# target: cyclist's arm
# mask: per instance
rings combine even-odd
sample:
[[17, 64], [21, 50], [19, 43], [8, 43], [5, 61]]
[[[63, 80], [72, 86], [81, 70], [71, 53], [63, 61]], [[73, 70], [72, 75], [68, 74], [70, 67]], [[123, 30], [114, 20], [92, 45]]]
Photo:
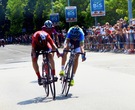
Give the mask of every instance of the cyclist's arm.
[[55, 51], [56, 49], [56, 51], [59, 57], [60, 55], [60, 54], [58, 50], [58, 48], [52, 39], [48, 33], [47, 40], [50, 44]]
[[59, 40], [57, 32], [55, 35], [56, 41], [59, 45]]
[[81, 41], [80, 44], [81, 53], [84, 53], [84, 41]]
[[85, 41], [84, 33], [82, 33], [81, 32], [80, 37], [79, 41], [80, 39], [80, 44], [81, 52], [84, 53], [84, 39]]
[[68, 38], [66, 38], [64, 46], [64, 49], [68, 49], [69, 47], [70, 39]]
[[47, 38], [47, 43], [48, 41], [53, 48], [57, 48], [57, 47], [52, 39], [48, 33]]

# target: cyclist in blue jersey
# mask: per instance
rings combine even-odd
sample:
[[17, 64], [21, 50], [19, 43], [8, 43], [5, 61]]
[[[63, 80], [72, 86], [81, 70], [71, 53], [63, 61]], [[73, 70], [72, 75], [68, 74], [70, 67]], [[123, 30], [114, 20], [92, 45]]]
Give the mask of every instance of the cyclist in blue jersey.
[[[70, 27], [67, 33], [67, 34], [64, 44], [64, 49], [62, 50], [68, 50], [72, 48], [74, 48], [76, 52], [79, 52], [84, 53], [83, 55], [82, 53], [82, 61], [85, 61], [86, 59], [84, 50], [84, 33], [82, 29], [77, 25], [76, 26]], [[65, 74], [64, 71], [65, 66], [64, 68], [67, 58], [67, 52], [64, 52], [63, 55], [61, 65], [61, 70], [59, 74], [61, 76], [63, 76]], [[74, 75], [72, 80], [71, 81], [70, 85], [73, 86], [74, 84], [74, 78], [78, 65], [79, 54], [77, 54], [75, 60], [75, 62], [73, 72]]]

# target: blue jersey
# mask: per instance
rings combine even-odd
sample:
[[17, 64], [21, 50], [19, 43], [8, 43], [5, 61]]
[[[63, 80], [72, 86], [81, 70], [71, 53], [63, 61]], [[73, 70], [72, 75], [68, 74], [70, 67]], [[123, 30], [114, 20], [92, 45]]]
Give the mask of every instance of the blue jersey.
[[74, 27], [72, 27], [68, 30], [66, 39], [74, 40], [75, 39], [80, 42], [84, 42], [84, 37], [85, 39], [84, 34], [84, 33], [82, 29], [80, 27], [79, 30], [79, 35], [78, 36], [73, 34], [73, 32], [71, 35], [72, 28]]

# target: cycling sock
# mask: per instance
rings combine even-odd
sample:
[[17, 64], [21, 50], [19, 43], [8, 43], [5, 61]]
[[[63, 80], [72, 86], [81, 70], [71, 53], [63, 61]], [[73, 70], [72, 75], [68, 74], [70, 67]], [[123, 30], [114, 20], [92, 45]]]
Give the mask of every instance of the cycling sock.
[[41, 72], [36, 72], [37, 77], [40, 78], [41, 78], [40, 73]]
[[51, 71], [54, 76], [55, 74], [55, 69], [51, 69], [53, 70]]
[[73, 79], [75, 75], [73, 72]]

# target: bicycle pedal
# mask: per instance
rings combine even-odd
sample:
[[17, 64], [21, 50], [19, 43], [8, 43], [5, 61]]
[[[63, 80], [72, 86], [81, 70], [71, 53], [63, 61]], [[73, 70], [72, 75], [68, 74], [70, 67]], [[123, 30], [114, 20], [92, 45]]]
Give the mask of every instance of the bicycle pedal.
[[58, 79], [54, 79], [54, 82], [57, 82]]
[[62, 80], [62, 78], [61, 76], [59, 80]]
[[59, 80], [62, 80], [66, 77], [63, 76], [61, 76]]

